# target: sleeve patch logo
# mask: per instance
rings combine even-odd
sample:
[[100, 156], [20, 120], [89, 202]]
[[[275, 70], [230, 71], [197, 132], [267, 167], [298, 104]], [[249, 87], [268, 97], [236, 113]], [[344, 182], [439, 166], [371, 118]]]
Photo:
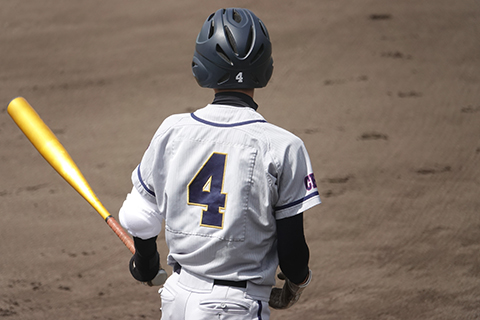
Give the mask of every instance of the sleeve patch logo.
[[308, 175], [304, 178], [305, 188], [309, 191], [313, 189], [317, 188], [317, 186], [315, 178], [313, 173], [312, 173]]

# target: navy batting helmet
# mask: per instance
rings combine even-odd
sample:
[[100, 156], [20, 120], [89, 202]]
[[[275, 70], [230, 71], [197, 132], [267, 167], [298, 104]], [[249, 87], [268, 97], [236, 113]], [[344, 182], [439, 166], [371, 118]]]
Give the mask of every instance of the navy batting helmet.
[[248, 9], [235, 8], [219, 9], [208, 17], [198, 35], [192, 65], [193, 75], [201, 87], [223, 89], [260, 88], [266, 86], [272, 74], [273, 69], [272, 48], [267, 29], [260, 19]]

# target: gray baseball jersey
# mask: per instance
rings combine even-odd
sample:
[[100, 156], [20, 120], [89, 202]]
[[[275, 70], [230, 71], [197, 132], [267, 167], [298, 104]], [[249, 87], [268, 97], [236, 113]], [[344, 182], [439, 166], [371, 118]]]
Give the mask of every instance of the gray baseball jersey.
[[321, 203], [310, 160], [303, 142], [293, 134], [268, 122], [253, 109], [211, 104], [190, 114], [179, 114], [168, 117], [161, 125], [155, 134], [139, 165], [132, 174], [134, 189], [125, 202], [120, 212], [120, 222], [133, 235], [145, 239], [159, 235], [162, 220], [165, 220], [165, 236], [169, 248], [168, 263], [173, 266], [176, 262], [191, 272], [216, 279], [235, 280], [249, 280], [257, 284], [274, 285], [278, 260], [276, 250], [276, 220], [293, 216]]

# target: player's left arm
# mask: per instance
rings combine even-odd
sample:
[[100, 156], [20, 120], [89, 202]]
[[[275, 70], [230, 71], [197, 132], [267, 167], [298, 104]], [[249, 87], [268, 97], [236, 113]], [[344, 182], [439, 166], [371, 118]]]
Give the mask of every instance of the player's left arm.
[[304, 236], [303, 217], [303, 212], [292, 217], [281, 219], [276, 221], [277, 229], [277, 249], [279, 260], [279, 265], [282, 272], [287, 278], [295, 284], [301, 284], [307, 279], [309, 272], [308, 261], [309, 263], [309, 249]]
[[278, 278], [285, 281], [283, 288], [273, 288], [271, 294], [269, 304], [272, 308], [279, 309], [285, 309], [290, 307], [298, 301], [303, 291], [311, 281], [312, 274], [308, 266], [309, 258], [309, 249], [304, 237], [303, 222], [303, 212], [292, 217], [277, 220], [277, 250], [279, 258], [279, 264], [281, 271]]
[[320, 203], [319, 195], [310, 160], [303, 142], [297, 138], [285, 151], [277, 173], [278, 178], [278, 200], [274, 207], [275, 211], [277, 232], [277, 250], [280, 268], [282, 272], [278, 277], [285, 281], [283, 288], [273, 288], [269, 303], [272, 308], [281, 309], [289, 308], [298, 301], [305, 287], [310, 283], [312, 274], [308, 265], [310, 252], [305, 239], [303, 224], [303, 212]]

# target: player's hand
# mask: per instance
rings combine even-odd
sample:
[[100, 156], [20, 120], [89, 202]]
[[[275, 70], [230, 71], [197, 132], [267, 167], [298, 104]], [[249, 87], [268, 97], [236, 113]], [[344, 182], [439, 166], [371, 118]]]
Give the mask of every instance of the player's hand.
[[312, 274], [311, 270], [309, 270], [308, 278], [305, 282], [299, 285], [293, 283], [282, 273], [278, 273], [278, 278], [285, 281], [283, 288], [273, 288], [270, 295], [269, 306], [275, 309], [286, 309], [290, 307], [296, 303], [299, 299], [303, 291], [308, 285], [311, 282]]
[[129, 267], [132, 276], [138, 281], [150, 286], [157, 285], [162, 285], [165, 281], [167, 277], [165, 270], [161, 267], [158, 252], [157, 252], [151, 257], [146, 258], [141, 256], [137, 251], [130, 260]]

